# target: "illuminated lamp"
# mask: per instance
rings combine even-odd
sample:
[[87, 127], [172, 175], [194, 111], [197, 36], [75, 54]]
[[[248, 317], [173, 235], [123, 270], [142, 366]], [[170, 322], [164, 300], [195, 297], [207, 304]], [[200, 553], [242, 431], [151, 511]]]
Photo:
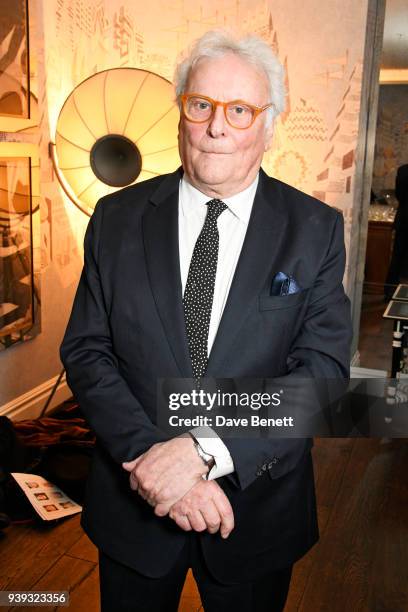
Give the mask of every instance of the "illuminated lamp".
[[57, 121], [55, 143], [50, 143], [50, 152], [59, 181], [68, 197], [86, 214], [91, 215], [98, 198], [131, 184], [175, 170], [180, 164], [177, 142], [179, 111], [174, 98], [174, 90], [172, 84], [161, 76], [145, 70], [130, 68], [116, 68], [100, 72], [86, 79], [73, 90], [64, 103]]

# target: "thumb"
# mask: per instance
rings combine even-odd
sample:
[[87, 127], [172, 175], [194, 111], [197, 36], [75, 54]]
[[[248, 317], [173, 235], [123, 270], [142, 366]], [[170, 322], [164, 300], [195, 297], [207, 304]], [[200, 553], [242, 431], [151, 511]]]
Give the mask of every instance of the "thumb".
[[136, 466], [140, 459], [141, 458], [137, 458], [133, 460], [128, 462], [124, 462], [122, 463], [122, 467], [127, 471], [131, 472]]

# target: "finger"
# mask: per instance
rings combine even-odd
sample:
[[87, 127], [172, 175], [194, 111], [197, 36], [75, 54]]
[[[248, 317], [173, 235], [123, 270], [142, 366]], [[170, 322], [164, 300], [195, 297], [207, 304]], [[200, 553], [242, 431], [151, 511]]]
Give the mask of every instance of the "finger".
[[148, 490], [144, 489], [139, 482], [137, 490], [138, 494], [150, 505], [154, 507], [155, 507], [157, 503], [155, 499]]
[[213, 501], [211, 500], [202, 508], [200, 508], [200, 511], [207, 528], [207, 531], [212, 534], [216, 533], [220, 527], [222, 518]]
[[141, 487], [139, 481], [136, 476], [134, 472], [133, 471], [130, 473], [129, 480], [130, 486], [132, 490], [138, 491], [140, 494], [141, 490]]
[[176, 518], [176, 524], [182, 529], [186, 531], [190, 531], [192, 530], [192, 526], [187, 516], [181, 516]]
[[156, 503], [154, 499], [145, 488], [144, 489], [140, 482], [136, 477], [134, 472], [132, 472], [129, 477], [130, 485], [131, 489], [138, 493], [140, 496], [152, 506], [155, 507]]
[[206, 530], [206, 524], [202, 515], [200, 511], [196, 510], [192, 510], [187, 513], [187, 514], [190, 524], [193, 529], [198, 532], [201, 532]]
[[[165, 516], [168, 514], [169, 514], [170, 509], [170, 505], [165, 503], [160, 503], [155, 506], [155, 514], [158, 516]], [[172, 516], [169, 517], [173, 518]]]
[[142, 486], [141, 481], [137, 477], [134, 471], [132, 471], [129, 477], [130, 486], [132, 490], [136, 492], [151, 505], [155, 505], [154, 501], [149, 491]]
[[140, 456], [131, 461], [122, 463], [122, 467], [127, 471], [131, 471], [130, 472], [134, 469], [141, 459], [142, 459], [143, 455], [140, 455]]
[[145, 500], [150, 506], [155, 507], [156, 507], [156, 501], [152, 498], [148, 496], [147, 496], [143, 498], [145, 499]]
[[234, 516], [233, 512], [232, 507], [228, 499], [222, 491], [222, 495], [215, 495], [213, 498], [214, 503], [221, 517], [220, 532], [222, 538], [226, 539], [234, 528]]
[[188, 517], [184, 515], [179, 512], [170, 512], [170, 516], [176, 523], [179, 527], [185, 531], [191, 531], [192, 527]]

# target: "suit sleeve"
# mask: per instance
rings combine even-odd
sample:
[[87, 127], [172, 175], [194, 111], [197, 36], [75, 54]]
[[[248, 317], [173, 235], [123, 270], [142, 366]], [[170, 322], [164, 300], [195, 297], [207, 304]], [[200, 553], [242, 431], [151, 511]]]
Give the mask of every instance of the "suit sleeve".
[[[345, 265], [344, 228], [343, 218], [340, 213], [336, 213], [328, 248], [314, 282], [305, 315], [299, 330], [292, 343], [287, 359], [287, 375], [278, 380], [290, 382], [293, 378], [306, 379], [312, 378], [322, 382], [332, 380], [326, 387], [338, 397], [346, 389], [349, 378], [350, 350], [352, 335], [352, 328], [350, 312], [350, 302], [344, 291], [342, 283]], [[249, 485], [267, 468], [273, 478], [281, 477], [296, 467], [299, 460], [314, 445], [311, 438], [297, 439], [293, 438], [255, 439], [223, 439], [230, 452], [235, 466], [235, 473], [227, 477], [243, 490]]]
[[147, 450], [155, 443], [168, 438], [150, 420], [118, 369], [118, 362], [113, 351], [108, 316], [105, 305], [98, 264], [98, 254], [103, 211], [103, 197], [97, 204], [86, 231], [84, 243], [84, 264], [65, 335], [60, 350], [61, 360], [66, 370], [67, 381], [85, 416], [100, 442], [116, 462], [120, 463], [131, 460]]

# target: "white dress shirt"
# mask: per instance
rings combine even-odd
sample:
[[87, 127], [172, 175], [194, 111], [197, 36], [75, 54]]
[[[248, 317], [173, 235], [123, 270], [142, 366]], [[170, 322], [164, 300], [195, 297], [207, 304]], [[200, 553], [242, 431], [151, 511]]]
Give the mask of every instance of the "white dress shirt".
[[[253, 182], [244, 191], [222, 200], [228, 207], [218, 218], [219, 242], [218, 261], [208, 339], [208, 355], [210, 354], [226, 302], [247, 229], [259, 178], [259, 173]], [[183, 296], [185, 288], [191, 259], [195, 244], [203, 226], [207, 211], [206, 203], [212, 199], [198, 190], [189, 183], [184, 175], [180, 182], [179, 191], [179, 250], [180, 268]], [[227, 447], [211, 428], [199, 427], [190, 430], [205, 452], [214, 456], [215, 464], [207, 478], [212, 479], [234, 472], [234, 464]]]

